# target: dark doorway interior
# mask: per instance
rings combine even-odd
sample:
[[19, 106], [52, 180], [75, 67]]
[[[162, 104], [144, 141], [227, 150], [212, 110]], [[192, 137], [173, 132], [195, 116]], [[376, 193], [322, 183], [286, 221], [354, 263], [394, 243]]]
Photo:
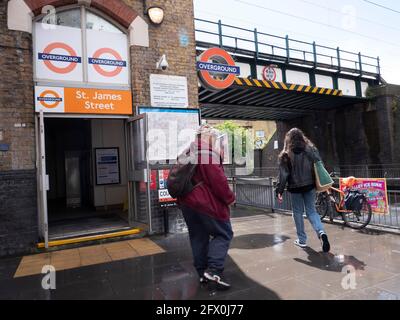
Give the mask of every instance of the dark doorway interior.
[[51, 239], [75, 237], [79, 235], [105, 232], [111, 229], [123, 229], [128, 228], [127, 215], [122, 213], [122, 209], [115, 208], [99, 211], [94, 207], [92, 146], [91, 131], [91, 120], [79, 119], [50, 118], [45, 120], [46, 158], [47, 171], [49, 178], [50, 189], [48, 193], [48, 203], [49, 235]]

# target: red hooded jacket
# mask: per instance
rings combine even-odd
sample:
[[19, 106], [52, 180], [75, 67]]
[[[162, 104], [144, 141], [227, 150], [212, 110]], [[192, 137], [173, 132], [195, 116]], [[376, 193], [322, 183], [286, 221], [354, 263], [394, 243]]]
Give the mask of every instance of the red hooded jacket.
[[181, 205], [186, 206], [200, 213], [208, 215], [218, 220], [227, 221], [230, 219], [230, 210], [229, 205], [235, 202], [235, 196], [229, 187], [227, 179], [225, 175], [222, 163], [223, 162], [221, 157], [206, 146], [205, 146], [200, 143], [190, 146], [203, 150], [209, 150], [210, 152], [208, 161], [204, 161], [204, 153], [197, 158], [199, 160], [193, 179], [194, 184], [196, 185], [192, 192], [182, 197], [178, 198], [178, 203]]

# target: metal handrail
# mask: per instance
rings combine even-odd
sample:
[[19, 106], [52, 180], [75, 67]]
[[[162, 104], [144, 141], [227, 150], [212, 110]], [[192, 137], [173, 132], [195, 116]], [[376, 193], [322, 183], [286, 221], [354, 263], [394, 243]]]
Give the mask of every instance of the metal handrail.
[[[195, 18], [195, 22], [199, 22], [218, 27], [216, 32], [200, 28], [195, 28], [195, 33], [203, 33], [215, 36], [218, 36], [219, 43], [216, 45], [223, 46], [224, 39], [231, 39], [235, 40], [236, 49], [238, 49], [238, 41], [254, 44], [254, 55], [259, 58], [259, 54], [263, 54], [266, 52], [260, 50], [260, 46], [266, 46], [272, 49], [272, 55], [285, 58], [289, 64], [292, 58], [290, 53], [302, 53], [305, 61], [313, 63], [316, 68], [319, 62], [317, 58], [329, 58], [331, 61], [331, 66], [340, 72], [343, 66], [343, 63], [353, 63], [356, 71], [362, 75], [363, 73], [374, 74], [380, 79], [380, 57], [373, 57], [359, 53], [352, 52], [338, 48], [340, 47], [335, 48], [295, 39], [292, 39], [288, 36], [284, 37], [261, 32], [256, 29], [251, 30], [251, 29], [224, 24], [220, 19], [218, 22]], [[223, 28], [227, 29], [227, 28], [250, 33], [252, 39], [230, 35], [223, 32]], [[259, 36], [266, 36], [275, 39], [282, 40], [286, 42], [284, 47], [263, 41], [258, 40]], [[295, 43], [309, 46], [313, 49], [305, 50], [290, 46], [291, 43]], [[317, 51], [318, 48], [335, 51], [335, 55], [331, 55]], [[286, 55], [276, 55], [273, 49], [286, 50]], [[354, 56], [358, 58], [354, 60], [348, 57], [342, 57], [341, 54]], [[376, 72], [369, 71], [371, 67], [375, 68]], [[370, 61], [365, 62], [362, 60], [372, 60], [376, 63]], [[310, 54], [312, 58], [305, 57]]]

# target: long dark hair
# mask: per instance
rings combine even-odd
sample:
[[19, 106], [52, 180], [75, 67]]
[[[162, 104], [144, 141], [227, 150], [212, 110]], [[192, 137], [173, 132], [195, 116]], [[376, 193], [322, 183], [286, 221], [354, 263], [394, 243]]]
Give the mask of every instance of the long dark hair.
[[286, 134], [284, 143], [284, 147], [282, 151], [279, 156], [279, 160], [281, 161], [288, 157], [289, 157], [290, 160], [290, 155], [292, 151], [296, 148], [306, 149], [308, 147], [314, 147], [314, 145], [305, 135], [302, 130], [301, 130], [297, 128], [293, 128]]

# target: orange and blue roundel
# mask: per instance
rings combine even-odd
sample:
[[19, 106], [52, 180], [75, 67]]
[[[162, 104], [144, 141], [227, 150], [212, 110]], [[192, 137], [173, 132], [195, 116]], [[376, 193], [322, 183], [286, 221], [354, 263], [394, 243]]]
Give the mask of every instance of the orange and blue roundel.
[[211, 89], [220, 90], [225, 89], [231, 86], [235, 80], [236, 76], [240, 75], [240, 67], [236, 66], [235, 62], [228, 52], [220, 48], [212, 48], [207, 50], [201, 55], [197, 64], [197, 69], [199, 72], [200, 77], [204, 85]]

